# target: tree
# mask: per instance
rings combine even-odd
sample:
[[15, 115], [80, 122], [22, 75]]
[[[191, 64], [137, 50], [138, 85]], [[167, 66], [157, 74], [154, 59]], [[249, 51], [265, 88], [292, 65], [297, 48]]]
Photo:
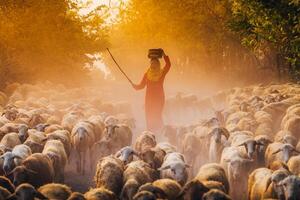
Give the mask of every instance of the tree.
[[87, 63], [92, 62], [92, 58], [87, 56], [87, 54], [94, 54], [107, 46], [107, 31], [103, 26], [103, 19], [99, 17], [81, 17], [77, 14], [79, 9], [77, 5], [68, 0], [8, 0], [0, 2], [0, 54], [1, 80], [1, 87], [4, 83], [13, 81], [26, 82], [42, 80], [51, 80], [57, 82], [68, 84], [80, 83], [83, 80], [87, 79], [87, 71], [82, 67]]

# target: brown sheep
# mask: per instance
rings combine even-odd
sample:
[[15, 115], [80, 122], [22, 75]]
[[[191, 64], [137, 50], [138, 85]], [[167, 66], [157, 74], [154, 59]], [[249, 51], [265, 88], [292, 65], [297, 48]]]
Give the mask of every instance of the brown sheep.
[[197, 199], [204, 195], [204, 193], [205, 193], [211, 189], [217, 189], [222, 190], [226, 193], [229, 194], [229, 182], [226, 176], [225, 171], [219, 164], [215, 163], [211, 163], [209, 164], [203, 165], [199, 170], [198, 174], [196, 176], [193, 180], [186, 184], [181, 192], [181, 196], [190, 191], [189, 195], [191, 199]]
[[98, 115], [94, 115], [90, 117], [89, 117], [87, 121], [91, 123], [92, 125], [93, 123], [94, 128], [95, 140], [97, 141], [101, 139], [102, 137], [105, 126], [103, 120], [102, 116]]
[[23, 183], [17, 187], [15, 192], [7, 199], [9, 200], [22, 199], [31, 200], [35, 200], [36, 198], [41, 199], [49, 199], [35, 189], [33, 186], [27, 183]]
[[78, 192], [73, 192], [67, 200], [86, 200], [83, 194]]
[[15, 189], [15, 187], [12, 183], [8, 178], [4, 176], [0, 176], [0, 186], [7, 189], [10, 193], [14, 193]]
[[181, 190], [181, 186], [175, 181], [171, 179], [160, 179], [153, 182], [154, 183], [149, 183], [145, 184], [139, 188], [138, 193], [137, 192], [136, 196], [142, 196], [141, 192], [146, 191], [150, 192], [160, 199], [165, 199], [172, 200], [177, 199], [182, 200], [182, 198], [178, 198], [178, 196]]
[[118, 197], [112, 192], [104, 188], [94, 188], [96, 189], [91, 189], [87, 192], [84, 195], [84, 196], [86, 200], [118, 200]]
[[7, 189], [0, 186], [0, 200], [9, 200], [12, 195], [11, 194]]
[[65, 200], [69, 198], [71, 196], [72, 192], [70, 188], [71, 187], [69, 187], [65, 185], [53, 183], [49, 183], [51, 184], [47, 184], [42, 186], [37, 190], [47, 198], [50, 199], [61, 200]]
[[38, 187], [43, 185], [49, 183], [53, 182], [54, 176], [54, 172], [51, 161], [47, 156], [40, 153], [35, 153], [25, 159], [22, 164], [14, 169], [11, 173], [13, 176], [13, 184], [17, 186], [25, 182], [29, 183], [35, 187]]
[[205, 200], [231, 200], [230, 196], [229, 196], [223, 192], [219, 190], [215, 189], [213, 189], [211, 190], [205, 194], [204, 194], [202, 199]]
[[300, 155], [296, 155], [298, 156], [292, 156], [289, 160], [287, 164], [288, 168], [292, 173], [296, 175], [300, 175]]
[[104, 137], [109, 139], [115, 142], [113, 144], [113, 148], [116, 151], [125, 146], [130, 146], [132, 142], [132, 131], [127, 125], [123, 124], [116, 124], [112, 125], [107, 125], [105, 128], [104, 133]]
[[118, 195], [121, 191], [123, 184], [123, 164], [119, 159], [112, 156], [108, 156], [99, 160], [97, 164], [95, 177], [94, 178], [96, 185], [97, 188], [103, 187], [113, 192]]
[[125, 200], [131, 200], [137, 192], [139, 187], [144, 184], [148, 182], [152, 182], [155, 175], [155, 171], [146, 163], [142, 161], [133, 161], [127, 165], [123, 175], [123, 179], [124, 185], [121, 194], [121, 198]]
[[155, 136], [152, 132], [148, 131], [144, 131], [143, 133], [136, 138], [135, 144], [134, 146], [135, 150], [142, 153], [156, 146], [156, 141]]
[[54, 171], [54, 180], [60, 182], [64, 182], [64, 170], [67, 163], [67, 155], [65, 151], [63, 143], [59, 140], [48, 140], [45, 145], [44, 147], [43, 154], [48, 156], [51, 159]]
[[140, 158], [151, 166], [152, 168], [158, 170], [156, 169], [160, 168], [163, 162], [164, 158], [166, 154], [162, 149], [157, 146], [153, 148], [151, 148], [145, 151], [140, 153]]
[[11, 133], [9, 133], [4, 136], [1, 140], [0, 144], [0, 148], [4, 151], [7, 149], [11, 150], [17, 145], [21, 144], [21, 142], [18, 134], [13, 132]]
[[66, 130], [57, 130], [53, 132], [52, 132], [47, 135], [47, 139], [59, 140], [63, 143], [65, 151], [66, 151], [67, 157], [69, 157], [71, 150], [71, 140], [70, 133]]
[[[77, 164], [77, 172], [83, 174], [84, 176], [85, 172], [85, 167], [87, 152], [89, 152], [90, 157], [90, 161], [92, 160], [91, 156], [92, 156], [91, 150], [93, 145], [95, 142], [95, 137], [93, 129], [93, 127], [90, 123], [84, 122], [78, 122], [74, 127], [71, 134], [71, 138], [73, 147], [75, 149], [77, 156], [78, 156], [76, 166]], [[92, 167], [92, 164], [89, 166]]]

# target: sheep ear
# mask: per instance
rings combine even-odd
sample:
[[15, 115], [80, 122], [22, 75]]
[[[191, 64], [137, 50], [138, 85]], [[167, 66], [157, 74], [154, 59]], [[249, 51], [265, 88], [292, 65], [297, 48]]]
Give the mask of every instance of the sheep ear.
[[5, 147], [4, 151], [7, 152], [11, 152], [12, 150], [12, 148], [6, 147]]
[[278, 150], [272, 153], [273, 155], [279, 153], [281, 150], [282, 152], [282, 149], [278, 149]]
[[238, 145], [236, 146], [244, 146], [245, 144], [246, 143], [242, 143]]
[[186, 169], [187, 168], [190, 168], [191, 166], [192, 165], [185, 164]]
[[43, 193], [37, 192], [35, 196], [36, 197], [42, 200], [47, 200], [49, 199], [42, 194]]
[[118, 158], [120, 155], [121, 157], [121, 150], [119, 151], [115, 154], [115, 158], [116, 156]]
[[171, 168], [171, 166], [169, 165], [166, 166], [158, 168], [158, 171], [161, 171], [166, 170]]

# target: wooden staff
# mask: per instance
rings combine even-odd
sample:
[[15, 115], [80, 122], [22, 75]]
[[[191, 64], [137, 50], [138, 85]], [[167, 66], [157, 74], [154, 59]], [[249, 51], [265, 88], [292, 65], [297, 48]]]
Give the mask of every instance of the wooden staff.
[[133, 83], [131, 80], [122, 69], [116, 61], [112, 54], [111, 53], [108, 47], [107, 50], [113, 60], [117, 66], [118, 68], [121, 72], [132, 85]]

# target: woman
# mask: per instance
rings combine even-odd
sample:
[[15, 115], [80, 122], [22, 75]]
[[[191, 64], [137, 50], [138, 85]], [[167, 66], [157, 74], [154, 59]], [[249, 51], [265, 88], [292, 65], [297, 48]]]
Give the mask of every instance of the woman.
[[151, 131], [157, 131], [163, 129], [163, 122], [162, 115], [165, 99], [164, 90], [163, 85], [165, 77], [169, 70], [171, 65], [170, 61], [168, 56], [163, 52], [163, 57], [166, 64], [164, 68], [161, 68], [160, 62], [158, 58], [152, 58], [150, 62], [150, 67], [144, 75], [142, 81], [138, 84], [133, 84], [133, 86], [136, 90], [140, 90], [147, 86], [146, 90], [145, 103], [145, 113], [146, 117], [147, 129]]

